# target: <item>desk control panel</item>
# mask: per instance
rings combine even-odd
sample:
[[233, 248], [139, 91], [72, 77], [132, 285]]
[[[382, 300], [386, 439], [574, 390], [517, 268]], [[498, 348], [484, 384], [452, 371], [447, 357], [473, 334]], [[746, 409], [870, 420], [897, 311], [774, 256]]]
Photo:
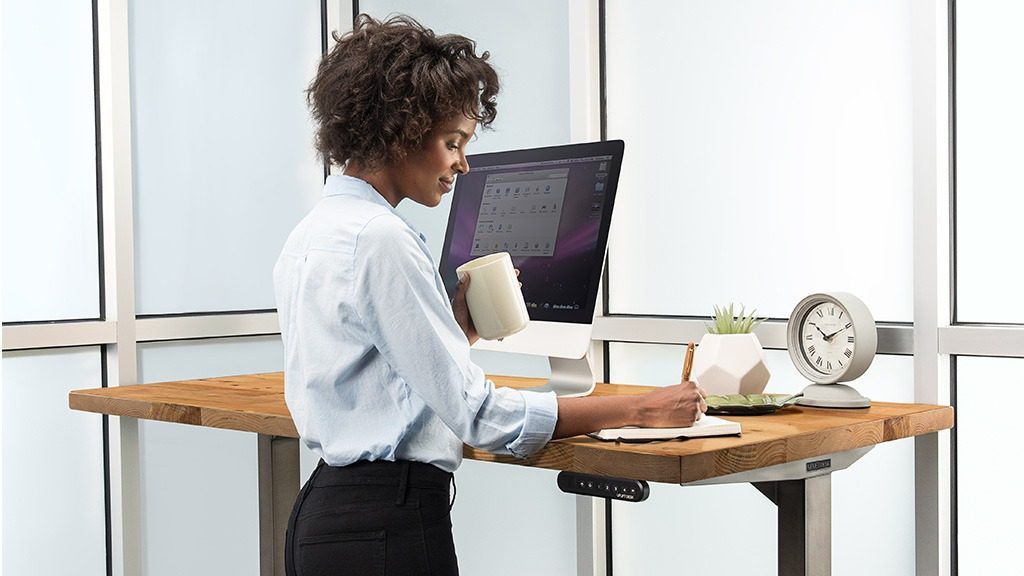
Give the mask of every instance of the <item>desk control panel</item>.
[[563, 471], [558, 474], [557, 479], [558, 486], [563, 492], [630, 502], [639, 502], [647, 499], [650, 493], [649, 484], [643, 480], [624, 479], [592, 475], [567, 471]]

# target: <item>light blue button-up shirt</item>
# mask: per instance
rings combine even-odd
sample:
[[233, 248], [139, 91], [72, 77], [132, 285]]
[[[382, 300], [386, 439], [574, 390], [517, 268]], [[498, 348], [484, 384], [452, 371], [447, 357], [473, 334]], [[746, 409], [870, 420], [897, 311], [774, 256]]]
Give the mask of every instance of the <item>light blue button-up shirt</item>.
[[430, 463], [450, 472], [460, 466], [463, 443], [497, 453], [528, 456], [551, 439], [557, 417], [557, 402], [553, 393], [524, 392], [496, 387], [471, 360], [468, 341], [456, 321], [435, 264], [422, 237], [366, 182], [349, 176], [329, 176], [322, 199], [291, 233], [274, 268], [274, 282], [285, 355], [285, 398], [298, 431], [306, 445], [331, 465], [342, 466], [361, 460], [409, 460]]

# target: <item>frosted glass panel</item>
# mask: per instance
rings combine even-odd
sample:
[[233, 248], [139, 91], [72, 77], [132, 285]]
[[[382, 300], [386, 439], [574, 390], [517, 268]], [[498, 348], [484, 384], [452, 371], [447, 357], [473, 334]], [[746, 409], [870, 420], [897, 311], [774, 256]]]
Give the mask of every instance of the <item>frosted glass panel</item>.
[[274, 308], [271, 270], [286, 236], [321, 193], [323, 171], [312, 148], [313, 131], [303, 95], [321, 55], [320, 3], [314, 0], [281, 3], [265, 0], [243, 4], [221, 0], [210, 2], [130, 2], [131, 86], [132, 90], [137, 309], [140, 314], [170, 313]]
[[956, 4], [956, 160], [957, 308], [958, 320], [968, 322], [1024, 323], [1024, 304], [1018, 296], [1024, 291], [1024, 269], [1020, 265], [1020, 247], [1024, 245], [1024, 229], [1020, 225], [1020, 214], [1024, 212], [1024, 176], [1020, 169], [1020, 160], [1024, 155], [1024, 108], [1024, 76], [1009, 71], [1019, 70], [1024, 53], [1024, 40], [1017, 25], [1024, 19], [1024, 3], [1007, 0], [973, 0]]
[[[394, 13], [408, 14], [438, 34], [453, 33], [469, 37], [477, 42], [477, 52], [490, 51], [490, 61], [498, 71], [502, 89], [498, 97], [498, 115], [490, 130], [477, 129], [478, 139], [470, 143], [469, 154], [568, 143], [570, 138], [568, 67], [568, 3], [542, 0], [482, 4], [473, 0], [443, 0], [426, 3], [414, 0], [392, 1], [359, 1], [360, 10], [377, 18], [385, 18]], [[399, 210], [427, 239], [428, 246], [438, 260], [444, 237], [451, 196], [445, 196], [437, 208], [428, 208], [406, 201], [399, 205]]]
[[562, 492], [557, 488], [556, 471], [466, 460], [456, 473], [457, 495], [452, 514], [453, 530], [461, 574], [496, 576], [560, 576], [576, 574], [576, 497]]
[[642, 575], [651, 574], [713, 574], [717, 576], [770, 576], [776, 573], [776, 527], [775, 506], [749, 484], [719, 486], [681, 487], [669, 484], [651, 483], [651, 493], [648, 500], [638, 504], [613, 503], [612, 521], [614, 574]]
[[627, 142], [609, 256], [611, 312], [708, 316], [716, 303], [741, 302], [771, 317], [785, 318], [804, 295], [820, 290], [844, 290], [860, 295], [880, 321], [912, 320], [912, 115], [910, 2], [888, 0], [819, 2], [815, 0], [709, 2], [696, 0], [647, 2], [641, 11], [633, 1], [609, 0], [607, 18], [608, 133]]
[[[749, 485], [694, 487], [652, 484], [652, 497], [639, 505], [617, 503], [613, 513], [615, 574], [666, 574], [685, 566], [688, 571], [729, 576], [775, 575], [776, 571], [776, 514], [774, 505]], [[878, 445], [850, 468], [832, 474], [832, 514], [833, 574], [837, 576], [859, 576], [863, 574], [905, 575], [914, 573], [914, 464], [913, 441], [906, 439]], [[661, 385], [678, 382], [684, 351], [683, 346], [610, 343], [611, 381], [618, 383]], [[873, 400], [913, 402], [913, 369], [911, 357], [879, 356], [865, 374], [853, 383], [860, 392]], [[767, 350], [765, 359], [772, 376], [766, 390], [770, 392], [796, 392], [806, 385], [784, 350]], [[698, 529], [690, 519], [696, 515], [720, 530]], [[742, 543], [743, 554], [735, 554], [737, 543]], [[728, 564], [722, 565], [720, 558], [729, 558]], [[727, 529], [729, 539], [719, 537]]]
[[[147, 576], [197, 574], [196, 567], [202, 567], [201, 574], [259, 574], [258, 464], [257, 434], [142, 420], [139, 424], [142, 517], [143, 521], [142, 539], [144, 572]], [[279, 338], [256, 337], [210, 341], [148, 344], [139, 346], [139, 378], [146, 383], [173, 380], [278, 371], [282, 369], [283, 350]]]
[[100, 351], [95, 347], [72, 349], [3, 353], [2, 412], [2, 505], [2, 574], [71, 574], [87, 576], [102, 576], [106, 574], [105, 512], [102, 419], [101, 415], [69, 410], [68, 391], [102, 386]]
[[1019, 436], [1019, 422], [1010, 411], [995, 409], [999, 398], [1018, 399], [1024, 389], [1024, 359], [957, 357], [956, 438], [957, 469], [958, 561], [960, 574], [995, 574], [1006, 570], [1002, 567], [1019, 564], [1021, 520], [1024, 515], [1024, 501], [1020, 496], [1020, 481], [1014, 474], [993, 473], [993, 468], [1019, 455], [1019, 445], [1015, 441]]
[[99, 317], [99, 277], [94, 100], [91, 3], [62, 0], [54, 2], [4, 2], [2, 24], [2, 169], [2, 198], [3, 322], [95, 318]]

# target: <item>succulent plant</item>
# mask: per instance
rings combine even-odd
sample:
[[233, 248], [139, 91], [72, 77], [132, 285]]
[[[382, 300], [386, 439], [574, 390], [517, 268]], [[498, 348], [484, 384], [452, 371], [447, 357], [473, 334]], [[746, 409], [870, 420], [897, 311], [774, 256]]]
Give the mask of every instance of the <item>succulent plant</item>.
[[706, 323], [707, 332], [711, 334], [742, 334], [752, 332], [754, 327], [764, 321], [764, 318], [756, 318], [756, 308], [748, 314], [745, 313], [745, 307], [741, 305], [741, 309], [738, 315], [734, 313], [734, 306], [731, 302], [728, 306], [719, 308], [717, 305], [713, 307], [715, 313], [712, 317], [712, 323]]

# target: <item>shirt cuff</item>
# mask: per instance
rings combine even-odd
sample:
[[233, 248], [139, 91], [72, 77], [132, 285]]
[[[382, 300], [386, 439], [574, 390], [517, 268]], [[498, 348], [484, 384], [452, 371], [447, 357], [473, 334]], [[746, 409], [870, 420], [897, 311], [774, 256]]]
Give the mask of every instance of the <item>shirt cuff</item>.
[[553, 392], [542, 393], [526, 391], [521, 391], [525, 407], [525, 418], [520, 435], [506, 447], [513, 456], [524, 458], [538, 451], [551, 440], [557, 419], [558, 413], [557, 395]]

